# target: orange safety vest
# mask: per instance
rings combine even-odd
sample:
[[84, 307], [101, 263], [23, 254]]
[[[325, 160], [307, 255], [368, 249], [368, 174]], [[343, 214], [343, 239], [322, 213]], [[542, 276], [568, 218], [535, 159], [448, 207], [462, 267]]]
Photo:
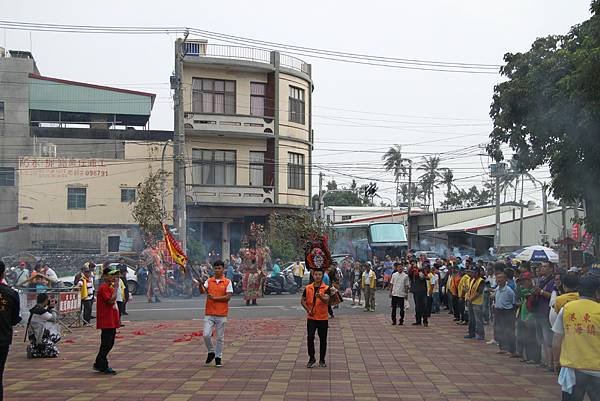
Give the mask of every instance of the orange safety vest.
[[[315, 287], [312, 283], [305, 288], [306, 294], [306, 303], [308, 310], [313, 312], [312, 315], [307, 314], [307, 318], [311, 320], [328, 320], [329, 315], [328, 312], [328, 303], [323, 301], [315, 296]], [[323, 295], [329, 290], [329, 286], [322, 283], [319, 288], [319, 293]]]
[[[210, 316], [215, 316], [226, 317], [228, 314], [228, 302], [224, 301], [216, 301], [207, 298], [206, 302], [205, 311], [205, 315]], [[225, 296], [227, 288], [230, 282], [227, 278], [223, 278], [217, 282], [217, 281], [213, 276], [207, 280], [208, 284], [207, 293], [212, 296], [217, 297]]]

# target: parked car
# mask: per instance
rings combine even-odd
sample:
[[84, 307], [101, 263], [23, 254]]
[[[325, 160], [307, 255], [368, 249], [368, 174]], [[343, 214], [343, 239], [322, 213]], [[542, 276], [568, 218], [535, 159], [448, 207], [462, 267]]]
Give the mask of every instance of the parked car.
[[427, 258], [431, 265], [433, 265], [435, 263], [436, 259], [440, 257], [435, 251], [417, 251], [415, 254], [416, 258], [420, 258], [421, 255], [423, 255]]
[[[138, 286], [137, 277], [135, 273], [135, 269], [129, 266], [127, 266], [127, 274], [126, 281], [130, 295], [131, 294], [137, 295]], [[116, 268], [118, 265], [118, 263], [111, 263], [110, 266]]]
[[[134, 269], [127, 265], [127, 276], [126, 281], [128, 289], [131, 294], [137, 294], [138, 285], [137, 281], [137, 277]], [[77, 283], [74, 283], [75, 275], [59, 277], [58, 281], [65, 287], [72, 287]], [[110, 266], [116, 268], [119, 263], [111, 263]]]
[[[307, 285], [309, 283], [310, 279], [310, 273], [309, 269], [306, 269], [305, 262], [302, 261], [301, 263], [305, 268], [302, 284], [303, 282], [303, 285]], [[282, 269], [282, 273], [286, 273], [286, 275], [288, 271], [292, 273], [293, 274], [292, 270], [295, 263], [291, 263], [284, 268]]]

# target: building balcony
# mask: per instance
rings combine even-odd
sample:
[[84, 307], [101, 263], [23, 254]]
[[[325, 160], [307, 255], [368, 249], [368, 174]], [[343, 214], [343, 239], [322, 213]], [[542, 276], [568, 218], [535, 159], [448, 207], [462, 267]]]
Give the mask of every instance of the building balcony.
[[310, 77], [311, 73], [311, 65], [302, 60], [290, 55], [258, 48], [247, 47], [216, 44], [210, 44], [205, 41], [199, 40], [188, 40], [184, 45], [185, 61], [198, 62], [210, 64], [226, 63], [249, 67], [253, 65], [258, 67], [261, 65], [270, 69], [274, 68], [276, 58], [280, 59], [278, 63], [280, 67], [300, 73]]
[[252, 136], [265, 137], [265, 136], [272, 137], [274, 132], [274, 119], [270, 117], [261, 117], [245, 115], [230, 115], [186, 112], [184, 115], [184, 126], [186, 131], [199, 131], [210, 134], [240, 134]]
[[268, 186], [259, 187], [249, 186], [209, 186], [187, 185], [187, 204], [207, 204], [205, 203], [223, 205], [257, 205], [272, 204], [274, 199], [274, 187]]

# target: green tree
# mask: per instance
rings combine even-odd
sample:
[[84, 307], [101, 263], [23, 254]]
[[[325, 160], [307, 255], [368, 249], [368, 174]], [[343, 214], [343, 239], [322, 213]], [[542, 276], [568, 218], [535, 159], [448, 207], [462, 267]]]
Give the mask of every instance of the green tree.
[[[399, 181], [401, 177], [407, 175], [407, 170], [406, 163], [410, 163], [412, 160], [402, 157], [401, 146], [397, 144], [389, 148], [389, 150], [381, 157], [384, 162], [384, 167], [386, 171], [393, 173], [395, 184], [396, 182], [396, 202], [398, 205], [399, 185]], [[407, 202], [407, 199], [403, 197], [403, 201]]]
[[343, 187], [339, 189], [335, 180], [327, 182], [327, 190], [330, 191], [325, 194], [323, 198], [324, 206], [364, 206], [363, 201], [360, 197], [356, 188], [357, 183], [353, 180], [350, 188]]
[[424, 173], [419, 180], [419, 184], [424, 192], [425, 192], [427, 201], [432, 205], [435, 211], [435, 190], [439, 181], [442, 177], [439, 166], [440, 162], [439, 156], [425, 156], [422, 163], [418, 166], [418, 170], [424, 171]]
[[304, 259], [304, 246], [307, 239], [312, 233], [327, 234], [330, 239], [330, 244], [333, 239], [333, 229], [331, 225], [319, 219], [315, 220], [308, 212], [303, 211], [292, 215], [286, 215], [274, 214], [270, 215], [268, 223], [267, 243], [271, 250], [273, 259], [280, 258], [285, 261], [290, 261], [296, 258]]
[[155, 237], [161, 232], [163, 223], [167, 215], [161, 203], [161, 183], [167, 173], [161, 170], [154, 172], [150, 171], [149, 176], [141, 183], [136, 187], [136, 196], [133, 205], [132, 216], [134, 220], [139, 226], [144, 235]]
[[490, 114], [494, 124], [490, 143], [487, 148], [489, 154], [498, 161], [504, 158], [500, 145], [507, 144], [516, 153], [523, 170], [530, 171], [546, 163], [550, 167], [552, 193], [564, 202], [578, 204], [582, 198], [587, 205], [585, 221], [587, 230], [596, 234], [600, 233], [600, 154], [598, 147], [600, 140], [600, 81], [597, 76], [600, 69], [600, 0], [594, 0], [591, 4], [592, 18], [572, 27], [565, 35], [553, 35], [537, 39], [529, 51], [522, 53], [507, 53], [504, 57], [506, 64], [499, 70], [506, 80], [495, 86]]
[[445, 185], [447, 189], [447, 193], [451, 192], [453, 187], [455, 187], [454, 182], [454, 175], [452, 170], [448, 168], [444, 168], [442, 171], [440, 179], [440, 184]]

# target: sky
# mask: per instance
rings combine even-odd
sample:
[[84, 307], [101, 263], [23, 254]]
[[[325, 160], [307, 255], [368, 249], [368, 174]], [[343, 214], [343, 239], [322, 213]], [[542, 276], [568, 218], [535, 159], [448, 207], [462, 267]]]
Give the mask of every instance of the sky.
[[[571, 26], [589, 18], [589, 0], [463, 0], [343, 2], [306, 0], [302, 2], [263, 1], [183, 1], [179, 3], [150, 1], [113, 1], [91, 2], [56, 0], [51, 2], [0, 0], [1, 20], [61, 24], [129, 26], [185, 26], [262, 40], [315, 48], [398, 58], [501, 65], [504, 53], [527, 51], [536, 38], [552, 34], [566, 33]], [[360, 184], [376, 180], [382, 197], [394, 198], [393, 176], [383, 170], [381, 157], [392, 144], [400, 144], [404, 155], [418, 165], [425, 155], [441, 154], [441, 166], [453, 169], [458, 188], [480, 187], [487, 176], [489, 160], [481, 146], [487, 142], [491, 126], [489, 111], [494, 85], [501, 81], [500, 75], [420, 71], [343, 63], [301, 56], [312, 65], [314, 85], [313, 126], [315, 133], [314, 172], [323, 171], [326, 181], [335, 179], [338, 184], [347, 185], [355, 177]], [[0, 30], [0, 47], [32, 50], [42, 75], [151, 92], [158, 94], [149, 126], [153, 129], [173, 129], [173, 112], [169, 78], [173, 69], [173, 46], [176, 34], [146, 35], [81, 34]], [[541, 201], [540, 186], [527, 182], [524, 200]], [[541, 181], [550, 181], [549, 169], [541, 168], [533, 174]], [[441, 200], [444, 189], [436, 191], [436, 198]], [[312, 185], [315, 191], [317, 180], [315, 175]]]

